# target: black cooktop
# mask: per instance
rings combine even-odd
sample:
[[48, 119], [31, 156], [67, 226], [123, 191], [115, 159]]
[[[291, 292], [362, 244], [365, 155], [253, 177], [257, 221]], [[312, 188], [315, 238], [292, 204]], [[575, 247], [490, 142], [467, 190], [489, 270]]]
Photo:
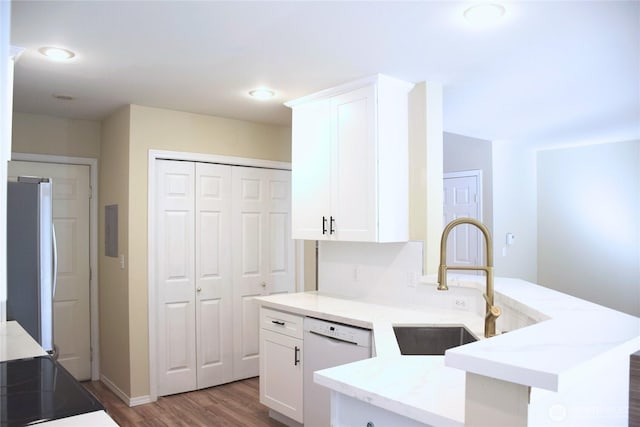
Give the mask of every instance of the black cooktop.
[[43, 356], [30, 359], [25, 359], [0, 362], [0, 427], [24, 426], [105, 409], [68, 371], [48, 356]]

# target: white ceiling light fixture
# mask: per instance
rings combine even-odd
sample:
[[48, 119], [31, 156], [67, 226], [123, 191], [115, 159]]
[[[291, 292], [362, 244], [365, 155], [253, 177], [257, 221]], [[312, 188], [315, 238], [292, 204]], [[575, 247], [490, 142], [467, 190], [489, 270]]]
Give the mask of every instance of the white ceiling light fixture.
[[76, 54], [72, 51], [64, 48], [54, 47], [46, 46], [48, 47], [41, 47], [38, 51], [43, 55], [53, 60], [58, 61], [66, 61], [72, 59]]
[[249, 95], [254, 98], [260, 100], [268, 100], [274, 97], [276, 93], [272, 90], [267, 88], [258, 88], [253, 90], [249, 91]]
[[465, 10], [463, 14], [466, 20], [471, 24], [477, 26], [490, 26], [500, 21], [504, 16], [506, 12], [505, 7], [499, 4], [491, 3], [480, 3], [469, 7]]

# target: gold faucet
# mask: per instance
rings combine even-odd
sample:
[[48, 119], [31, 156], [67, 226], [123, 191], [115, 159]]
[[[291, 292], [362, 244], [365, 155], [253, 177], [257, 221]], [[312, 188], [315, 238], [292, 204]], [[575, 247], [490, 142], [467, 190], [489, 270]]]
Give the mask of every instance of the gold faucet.
[[[486, 292], [483, 296], [486, 302], [486, 309], [484, 331], [484, 336], [488, 338], [496, 335], [496, 319], [501, 315], [501, 309], [494, 305], [494, 289], [493, 266], [493, 247], [491, 237], [487, 227], [476, 219], [463, 217], [452, 221], [445, 228], [441, 237], [440, 254], [440, 263], [438, 273], [438, 290], [448, 290], [447, 281], [447, 269], [483, 271], [486, 273]], [[446, 248], [448, 235], [452, 229], [461, 224], [468, 224], [477, 227], [484, 235], [486, 247], [487, 266], [454, 266], [448, 267], [446, 264]]]

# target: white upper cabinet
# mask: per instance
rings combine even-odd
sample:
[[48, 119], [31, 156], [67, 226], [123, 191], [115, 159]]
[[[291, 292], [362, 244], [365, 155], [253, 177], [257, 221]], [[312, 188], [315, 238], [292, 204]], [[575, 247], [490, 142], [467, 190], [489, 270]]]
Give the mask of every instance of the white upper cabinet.
[[381, 74], [360, 80], [285, 103], [293, 109], [292, 134], [292, 234], [294, 239], [377, 242], [408, 241], [408, 93], [414, 85]]

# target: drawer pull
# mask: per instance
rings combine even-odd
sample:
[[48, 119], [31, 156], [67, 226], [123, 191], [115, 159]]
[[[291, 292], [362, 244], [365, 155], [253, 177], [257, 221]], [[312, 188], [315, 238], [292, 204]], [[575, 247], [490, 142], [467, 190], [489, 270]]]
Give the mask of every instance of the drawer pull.
[[300, 348], [297, 346], [295, 346], [294, 349], [294, 366], [297, 366], [300, 362], [299, 358], [299, 354]]
[[275, 324], [282, 326], [286, 325], [285, 324], [285, 322], [277, 320], [272, 320], [272, 323]]

